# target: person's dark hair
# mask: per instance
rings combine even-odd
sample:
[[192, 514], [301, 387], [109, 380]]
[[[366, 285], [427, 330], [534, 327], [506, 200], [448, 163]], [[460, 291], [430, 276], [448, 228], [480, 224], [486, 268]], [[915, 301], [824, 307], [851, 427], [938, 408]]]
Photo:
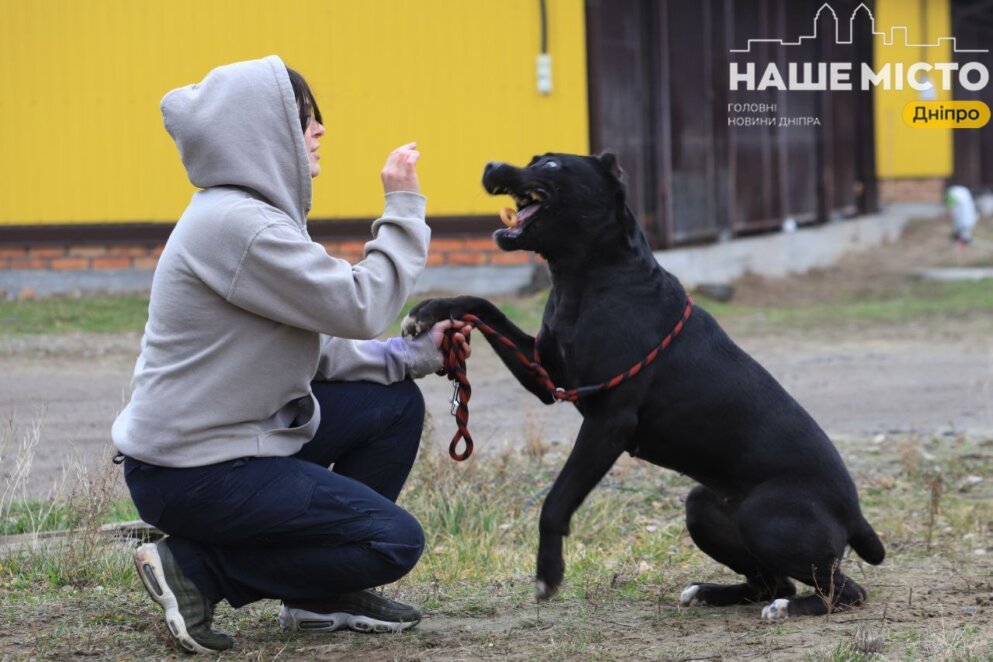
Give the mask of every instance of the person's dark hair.
[[323, 124], [322, 116], [314, 96], [309, 86], [301, 74], [290, 68], [286, 67], [299, 111], [299, 115], [302, 131], [306, 132], [311, 114], [313, 115], [317, 122]]

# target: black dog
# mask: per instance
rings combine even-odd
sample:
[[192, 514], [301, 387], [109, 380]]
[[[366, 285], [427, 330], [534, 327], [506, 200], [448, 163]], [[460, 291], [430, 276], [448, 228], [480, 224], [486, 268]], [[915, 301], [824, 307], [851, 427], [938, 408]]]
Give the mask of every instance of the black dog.
[[[611, 388], [583, 396], [575, 403], [584, 419], [572, 451], [541, 509], [536, 586], [539, 600], [553, 596], [564, 578], [563, 537], [569, 534], [571, 516], [623, 452], [688, 475], [701, 483], [689, 493], [686, 504], [687, 526], [693, 541], [707, 554], [747, 579], [738, 585], [693, 584], [681, 594], [682, 604], [726, 605], [771, 600], [761, 614], [770, 620], [803, 614], [819, 614], [864, 602], [866, 591], [839, 570], [846, 544], [872, 565], [883, 562], [885, 548], [861, 513], [856, 488], [837, 450], [819, 426], [767, 371], [734, 343], [706, 311], [694, 306], [688, 319], [653, 363], [644, 367], [645, 359], [687, 314], [688, 296], [676, 278], [660, 267], [626, 201], [619, 168], [613, 154], [591, 157], [546, 153], [522, 169], [497, 162], [486, 165], [482, 183], [490, 194], [511, 194], [517, 201], [520, 222], [493, 235], [502, 250], [533, 250], [546, 259], [553, 281], [537, 342], [541, 364], [556, 385], [567, 389], [604, 383], [640, 364], [640, 373]], [[528, 357], [534, 354], [536, 339], [520, 330], [486, 299], [467, 296], [423, 301], [413, 309], [403, 325], [405, 334], [416, 335], [440, 320], [473, 314], [514, 342]], [[486, 337], [520, 383], [548, 405], [556, 401], [546, 381], [517, 359], [512, 349]], [[817, 594], [795, 599], [793, 579], [815, 587]]]

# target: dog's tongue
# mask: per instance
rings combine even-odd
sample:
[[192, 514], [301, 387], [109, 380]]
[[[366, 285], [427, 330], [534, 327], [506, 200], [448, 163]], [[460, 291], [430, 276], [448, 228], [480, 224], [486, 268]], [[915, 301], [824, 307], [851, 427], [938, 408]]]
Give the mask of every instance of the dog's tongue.
[[518, 212], [518, 220], [522, 223], [524, 222], [539, 209], [539, 204], [532, 204], [525, 207]]

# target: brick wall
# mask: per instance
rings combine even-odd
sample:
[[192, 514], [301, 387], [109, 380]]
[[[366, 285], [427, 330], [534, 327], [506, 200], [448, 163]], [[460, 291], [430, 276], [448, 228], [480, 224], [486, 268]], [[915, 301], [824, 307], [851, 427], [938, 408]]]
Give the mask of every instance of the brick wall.
[[[517, 251], [509, 254], [497, 248], [491, 237], [487, 235], [482, 237], [437, 237], [431, 240], [427, 266], [495, 265], [515, 265], [528, 264], [531, 260], [531, 253]], [[324, 248], [332, 255], [346, 260], [354, 264], [363, 258], [364, 240], [323, 241]]]
[[148, 246], [77, 246], [67, 245], [65, 246], [9, 247], [0, 246], [0, 270], [36, 270], [59, 271], [114, 270], [136, 269], [141, 270], [153, 270], [162, 251], [162, 245]]
[[[18, 271], [31, 283], [30, 272], [65, 273], [127, 271], [152, 272], [163, 249], [163, 243], [149, 244], [78, 245], [0, 246], [0, 271]], [[428, 267], [493, 265], [498, 266], [527, 265], [533, 258], [532, 254], [521, 251], [506, 253], [497, 248], [489, 234], [481, 236], [446, 236], [433, 238], [428, 257]], [[355, 264], [362, 260], [365, 239], [341, 239], [321, 242], [330, 254]], [[22, 299], [35, 297], [34, 288], [22, 285], [2, 294]]]
[[[153, 270], [164, 246], [93, 245], [79, 246], [64, 246], [24, 247], [0, 247], [0, 270], [17, 270], [38, 269], [54, 271], [107, 270], [122, 270], [126, 269]], [[460, 265], [516, 265], [529, 263], [531, 258], [529, 253], [519, 251], [510, 253], [499, 250], [490, 237], [473, 237], [451, 238], [435, 238], [431, 243], [427, 266]], [[365, 241], [357, 240], [323, 242], [324, 246], [330, 254], [353, 263], [362, 260]]]
[[940, 203], [944, 201], [945, 180], [941, 178], [909, 178], [907, 179], [880, 179], [878, 183], [880, 204], [903, 202]]

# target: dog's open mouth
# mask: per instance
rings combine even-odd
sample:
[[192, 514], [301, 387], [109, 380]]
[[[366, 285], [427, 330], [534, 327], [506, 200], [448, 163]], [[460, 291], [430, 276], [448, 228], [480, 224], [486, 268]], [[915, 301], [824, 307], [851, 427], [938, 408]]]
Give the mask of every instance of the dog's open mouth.
[[493, 190], [494, 194], [506, 193], [513, 196], [517, 205], [516, 210], [509, 207], [501, 208], [500, 213], [501, 220], [513, 234], [518, 234], [523, 230], [527, 222], [541, 210], [543, 204], [547, 199], [547, 193], [542, 189], [527, 190], [522, 196], [507, 190]]

